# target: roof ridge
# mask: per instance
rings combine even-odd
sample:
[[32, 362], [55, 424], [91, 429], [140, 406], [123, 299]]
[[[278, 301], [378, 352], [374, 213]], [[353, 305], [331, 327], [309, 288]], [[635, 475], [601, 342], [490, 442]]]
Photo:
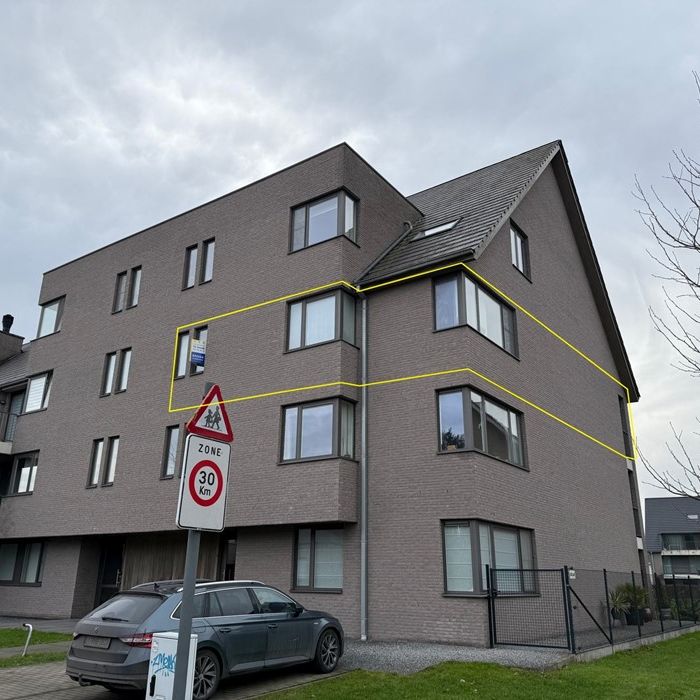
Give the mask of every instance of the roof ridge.
[[538, 146], [489, 164], [480, 167], [474, 170], [467, 172], [413, 193], [407, 196], [408, 199], [428, 191], [482, 171], [514, 159], [519, 158], [527, 154], [549, 146], [561, 145], [561, 139], [555, 140]]

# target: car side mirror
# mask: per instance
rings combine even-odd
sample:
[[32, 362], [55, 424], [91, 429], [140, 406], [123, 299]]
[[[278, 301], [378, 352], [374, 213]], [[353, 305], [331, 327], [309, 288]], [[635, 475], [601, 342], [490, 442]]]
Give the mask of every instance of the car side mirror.
[[295, 616], [299, 616], [304, 610], [305, 609], [301, 606], [297, 604], [291, 613]]

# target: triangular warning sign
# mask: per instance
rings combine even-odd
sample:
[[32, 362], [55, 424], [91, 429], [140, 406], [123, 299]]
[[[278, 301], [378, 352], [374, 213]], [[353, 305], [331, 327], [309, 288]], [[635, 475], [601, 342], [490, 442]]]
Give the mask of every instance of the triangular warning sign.
[[216, 440], [227, 442], [232, 442], [234, 438], [229, 418], [223, 400], [219, 385], [213, 385], [204, 398], [196, 412], [186, 425], [186, 429], [189, 433]]

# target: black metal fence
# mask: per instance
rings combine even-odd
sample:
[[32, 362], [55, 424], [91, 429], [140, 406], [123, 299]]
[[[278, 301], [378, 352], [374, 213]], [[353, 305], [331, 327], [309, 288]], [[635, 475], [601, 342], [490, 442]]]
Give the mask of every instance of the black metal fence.
[[489, 617], [492, 645], [514, 645], [539, 646], [568, 649], [574, 653], [607, 645], [614, 645], [672, 630], [696, 626], [700, 621], [700, 582], [689, 577], [655, 578], [652, 582], [644, 581], [638, 572], [616, 572], [604, 570], [574, 570], [566, 568], [542, 570], [488, 569], [487, 574], [489, 593]]

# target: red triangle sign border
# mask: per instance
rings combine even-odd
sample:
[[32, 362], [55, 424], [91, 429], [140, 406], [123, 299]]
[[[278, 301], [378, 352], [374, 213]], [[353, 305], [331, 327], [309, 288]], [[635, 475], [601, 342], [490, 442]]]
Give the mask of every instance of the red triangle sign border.
[[[234, 438], [230, 420], [224, 404], [221, 390], [218, 384], [214, 384], [209, 390], [195, 413], [186, 424], [186, 430], [189, 434], [193, 434], [207, 438], [227, 442], [233, 442]], [[204, 413], [212, 404], [216, 405], [220, 410], [225, 430], [212, 430], [197, 424]]]

